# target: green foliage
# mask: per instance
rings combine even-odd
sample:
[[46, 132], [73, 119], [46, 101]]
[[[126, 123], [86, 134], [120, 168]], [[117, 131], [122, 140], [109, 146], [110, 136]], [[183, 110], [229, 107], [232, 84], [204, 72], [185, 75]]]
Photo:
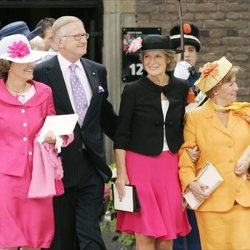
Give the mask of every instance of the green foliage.
[[[113, 205], [113, 199], [111, 190], [111, 186], [114, 182], [111, 180], [108, 185], [109, 189], [109, 193], [108, 197], [105, 202], [105, 212], [101, 222], [101, 228], [102, 232], [114, 232], [114, 236], [112, 240], [120, 242], [122, 244], [122, 248], [119, 250], [132, 250], [135, 243], [134, 236], [134, 235], [127, 234], [119, 232], [116, 231], [116, 212]], [[115, 169], [115, 163], [109, 165], [112, 171]]]
[[134, 235], [130, 235], [122, 233], [121, 233], [118, 239], [119, 243], [120, 241], [123, 246], [121, 250], [131, 250], [135, 243]]

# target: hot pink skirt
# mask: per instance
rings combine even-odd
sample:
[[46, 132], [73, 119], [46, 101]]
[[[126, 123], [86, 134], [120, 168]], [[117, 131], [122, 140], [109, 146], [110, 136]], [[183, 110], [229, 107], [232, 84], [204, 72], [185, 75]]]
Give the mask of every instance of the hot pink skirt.
[[129, 151], [127, 151], [126, 158], [126, 164], [128, 176], [131, 184], [136, 186], [137, 191], [141, 207], [141, 211], [132, 213], [130, 212], [117, 212], [117, 230], [119, 230], [131, 234], [138, 233], [156, 238], [160, 238], [164, 240], [169, 240], [177, 238], [178, 235], [183, 236], [187, 235], [191, 230], [185, 210], [183, 207], [182, 201], [181, 190], [178, 175], [178, 155], [165, 150], [159, 156], [147, 156]]
[[21, 246], [28, 246], [34, 248], [49, 248], [54, 236], [54, 226], [53, 205], [52, 198], [32, 199], [27, 198], [28, 190], [31, 177], [31, 168], [28, 163], [24, 174], [22, 177], [0, 174], [0, 248], [7, 248]]

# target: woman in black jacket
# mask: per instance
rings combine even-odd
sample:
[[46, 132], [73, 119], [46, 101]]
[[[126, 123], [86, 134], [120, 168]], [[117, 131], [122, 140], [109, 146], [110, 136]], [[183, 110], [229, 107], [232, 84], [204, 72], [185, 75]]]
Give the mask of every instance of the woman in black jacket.
[[186, 235], [190, 230], [185, 210], [183, 209], [178, 174], [178, 157], [177, 152], [183, 142], [183, 120], [188, 90], [188, 86], [185, 81], [175, 78], [171, 70], [174, 65], [174, 52], [170, 50], [169, 37], [151, 36], [143, 39], [137, 37], [128, 50], [134, 52], [140, 47], [141, 57], [145, 72], [140, 79], [126, 86], [122, 94], [119, 116], [119, 124], [116, 132], [114, 145], [117, 170], [116, 185], [120, 199], [124, 197], [126, 184], [131, 184], [136, 186], [142, 211], [137, 213], [125, 212], [118, 212], [117, 229], [129, 233], [135, 234], [137, 250], [147, 250], [172, 249], [172, 240], [179, 235]]

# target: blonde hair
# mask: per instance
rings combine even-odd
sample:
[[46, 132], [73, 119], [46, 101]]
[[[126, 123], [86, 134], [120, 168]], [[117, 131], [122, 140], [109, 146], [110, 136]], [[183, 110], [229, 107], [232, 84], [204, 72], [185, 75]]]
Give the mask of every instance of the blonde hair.
[[214, 94], [218, 88], [219, 87], [224, 84], [228, 82], [239, 72], [240, 68], [239, 66], [233, 66], [224, 77], [221, 81], [210, 90], [206, 93], [207, 97], [211, 98]]
[[[169, 61], [166, 68], [166, 71], [171, 70], [175, 67], [176, 61], [175, 52], [170, 50], [165, 50], [165, 55], [167, 60], [168, 59]], [[144, 54], [147, 51], [142, 51], [140, 54], [140, 58], [141, 62], [143, 62]]]
[[240, 68], [239, 66], [233, 66], [230, 70], [221, 81], [221, 83], [219, 84], [223, 84], [229, 81], [239, 72]]

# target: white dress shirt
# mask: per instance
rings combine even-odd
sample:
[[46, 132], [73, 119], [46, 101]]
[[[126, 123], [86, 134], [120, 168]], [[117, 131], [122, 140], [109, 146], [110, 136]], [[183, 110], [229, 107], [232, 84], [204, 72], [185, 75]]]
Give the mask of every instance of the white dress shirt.
[[[63, 76], [71, 103], [74, 110], [76, 112], [75, 108], [74, 99], [72, 91], [72, 89], [70, 81], [70, 69], [69, 67], [72, 63], [67, 60], [58, 52], [58, 59], [59, 63]], [[87, 77], [85, 71], [81, 62], [79, 58], [79, 60], [73, 63], [78, 66], [76, 69], [76, 73], [78, 77], [79, 77], [82, 84], [87, 98], [88, 106], [89, 106], [91, 98], [92, 98], [92, 90]]]
[[[161, 101], [162, 105], [162, 110], [164, 119], [164, 123], [165, 121], [166, 116], [169, 106], [169, 101], [167, 100], [163, 100]], [[169, 148], [166, 138], [165, 123], [163, 127], [164, 131], [163, 144], [163, 151], [168, 151], [169, 149]]]

